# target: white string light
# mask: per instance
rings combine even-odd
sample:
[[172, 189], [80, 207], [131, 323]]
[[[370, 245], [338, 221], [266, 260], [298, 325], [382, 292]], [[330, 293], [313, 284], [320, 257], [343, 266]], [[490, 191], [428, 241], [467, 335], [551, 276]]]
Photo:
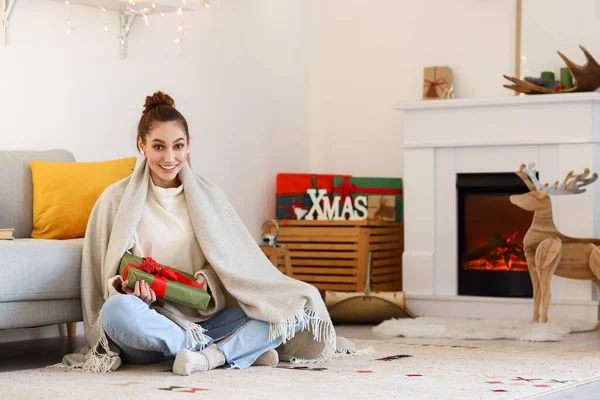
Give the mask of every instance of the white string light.
[[[179, 49], [178, 56], [179, 57], [183, 56], [183, 47], [184, 27], [184, 23], [182, 9], [183, 8], [179, 7], [177, 12], [180, 17], [180, 22], [178, 28], [178, 32], [179, 32], [178, 36], [175, 40], [175, 44], [177, 44]], [[182, 5], [186, 5], [186, 0], [182, 0]]]
[[144, 9], [140, 9], [142, 15], [145, 22], [146, 27], [147, 26], [149, 25], [148, 16], [145, 14]]
[[69, 7], [69, 14], [68, 18], [66, 22], [67, 28], [67, 34], [70, 35], [72, 31], [76, 30], [75, 29], [72, 25], [71, 23], [72, 13], [72, 7], [69, 0], [65, 0], [67, 1], [65, 2]]
[[[108, 32], [109, 28], [108, 30], [108, 25], [106, 21], [106, 15], [105, 17], [104, 28], [103, 28], [105, 32]], [[103, 11], [101, 12], [106, 13], [106, 8], [104, 8], [104, 7], [100, 5], [99, 8]]]
[[[149, 26], [149, 21], [148, 14], [153, 13], [158, 13], [162, 18], [166, 14], [160, 10], [155, 0], [151, 0], [151, 8], [148, 7], [135, 9], [136, 0], [123, 0], [126, 4], [125, 9], [135, 15], [135, 14], [140, 13], [146, 26]], [[178, 56], [183, 56], [183, 50], [184, 29], [183, 12], [183, 8], [185, 8], [187, 4], [187, 0], [181, 0], [181, 5], [177, 9], [177, 14], [180, 18], [180, 22], [177, 27], [178, 35], [175, 40], [175, 44], [179, 45], [179, 52]], [[69, 7], [69, 16], [66, 22], [67, 28], [67, 34], [71, 34], [75, 29], [72, 23], [72, 8], [69, 0], [65, 0], [65, 2]], [[201, 4], [206, 8], [210, 7], [210, 0], [201, 0]], [[103, 28], [106, 33], [109, 29], [108, 24], [105, 19], [103, 24]], [[125, 34], [118, 37], [121, 44], [125, 44]], [[106, 13], [107, 9], [99, 4], [98, 6], [102, 12]], [[125, 23], [124, 29], [129, 33], [130, 29], [129, 24]]]

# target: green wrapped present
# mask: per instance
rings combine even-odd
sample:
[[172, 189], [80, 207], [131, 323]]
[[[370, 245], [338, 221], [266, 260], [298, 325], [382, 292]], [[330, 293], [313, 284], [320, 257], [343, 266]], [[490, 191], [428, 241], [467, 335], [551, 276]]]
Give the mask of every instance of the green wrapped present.
[[141, 258], [126, 252], [120, 261], [119, 272], [123, 279], [128, 281], [128, 288], [133, 289], [136, 281], [144, 280], [156, 294], [157, 298], [161, 298], [188, 306], [200, 310], [206, 310], [209, 304], [211, 297], [203, 287], [196, 282], [193, 275], [168, 267], [159, 264], [151, 258]]
[[354, 199], [357, 196], [362, 195], [367, 196], [367, 203], [370, 208], [371, 195], [379, 197], [378, 201], [381, 201], [381, 196], [395, 196], [395, 221], [403, 221], [403, 183], [402, 178], [388, 178], [366, 177], [355, 177], [345, 178], [337, 177], [333, 179], [333, 196], [341, 196], [340, 203], [341, 208], [346, 197], [350, 196]]

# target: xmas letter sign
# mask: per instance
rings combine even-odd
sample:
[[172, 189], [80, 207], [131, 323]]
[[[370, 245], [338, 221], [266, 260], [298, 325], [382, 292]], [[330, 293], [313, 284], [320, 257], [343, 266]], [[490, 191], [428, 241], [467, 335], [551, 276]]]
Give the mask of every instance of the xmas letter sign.
[[315, 219], [313, 214], [315, 211], [317, 215], [316, 220], [345, 220], [344, 215], [349, 215], [349, 220], [363, 220], [367, 218], [367, 200], [366, 196], [356, 196], [354, 199], [354, 206], [352, 196], [345, 197], [342, 209], [340, 211], [340, 197], [335, 197], [331, 203], [330, 198], [326, 197], [327, 189], [308, 189], [307, 192], [313, 204], [311, 208], [305, 216], [306, 221]]

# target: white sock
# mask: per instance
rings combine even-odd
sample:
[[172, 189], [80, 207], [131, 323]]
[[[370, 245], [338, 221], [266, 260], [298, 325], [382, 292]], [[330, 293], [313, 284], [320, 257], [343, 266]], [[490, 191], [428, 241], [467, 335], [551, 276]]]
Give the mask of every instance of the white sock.
[[223, 353], [216, 344], [212, 344], [200, 352], [195, 352], [188, 350], [180, 350], [177, 354], [173, 366], [173, 373], [186, 376], [193, 372], [204, 372], [216, 368], [225, 364], [225, 358]]
[[264, 353], [256, 359], [256, 361], [251, 365], [256, 366], [275, 366], [278, 364], [279, 360], [278, 354], [276, 350], [272, 349]]

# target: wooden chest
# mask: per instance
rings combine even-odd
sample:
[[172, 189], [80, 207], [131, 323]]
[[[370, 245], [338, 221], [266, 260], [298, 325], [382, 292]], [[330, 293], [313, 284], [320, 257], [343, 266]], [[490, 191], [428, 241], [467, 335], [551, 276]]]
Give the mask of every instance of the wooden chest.
[[[370, 220], [352, 221], [278, 220], [280, 228], [276, 243], [286, 245], [289, 249], [293, 274], [294, 278], [314, 285], [320, 290], [355, 291], [364, 292], [367, 273], [368, 254], [372, 251], [372, 269], [371, 290], [376, 291], [393, 291], [402, 290], [402, 255], [404, 247], [403, 230], [403, 222], [374, 221]], [[266, 233], [275, 233], [275, 226], [267, 227]]]

